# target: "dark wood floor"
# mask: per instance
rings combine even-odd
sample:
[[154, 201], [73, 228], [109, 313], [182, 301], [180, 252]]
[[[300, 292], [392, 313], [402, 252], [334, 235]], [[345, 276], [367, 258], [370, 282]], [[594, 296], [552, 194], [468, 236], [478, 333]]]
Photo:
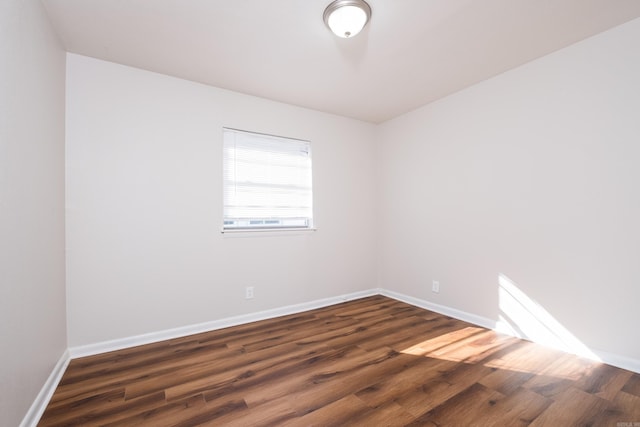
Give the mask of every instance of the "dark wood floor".
[[42, 418], [40, 426], [96, 425], [125, 426], [139, 425], [160, 426], [222, 425], [227, 426], [328, 426], [363, 425], [372, 427], [409, 425], [430, 426], [632, 426], [640, 421], [640, 375], [575, 357], [380, 296], [375, 296], [303, 313], [80, 359], [72, 360]]

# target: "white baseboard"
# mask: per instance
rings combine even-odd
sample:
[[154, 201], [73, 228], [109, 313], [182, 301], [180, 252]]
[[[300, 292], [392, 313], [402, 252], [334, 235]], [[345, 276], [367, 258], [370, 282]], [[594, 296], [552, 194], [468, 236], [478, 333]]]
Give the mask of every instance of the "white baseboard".
[[65, 350], [49, 376], [20, 424], [20, 427], [36, 427], [43, 414], [69, 363], [71, 358], [68, 350]]
[[412, 305], [448, 316], [490, 329], [495, 329], [496, 325], [495, 321], [487, 318], [466, 312], [449, 307], [424, 300], [393, 291], [384, 289], [380, 289], [380, 294]]
[[593, 353], [600, 358], [603, 363], [631, 371], [640, 374], [640, 360], [631, 358], [624, 356], [619, 355], [596, 349], [592, 349]]
[[69, 348], [70, 357], [73, 359], [122, 349], [195, 334], [277, 317], [293, 314], [324, 307], [347, 301], [379, 294], [379, 289], [369, 289], [369, 290], [352, 293], [278, 308], [259, 312], [236, 316], [198, 324], [191, 325], [129, 337]]

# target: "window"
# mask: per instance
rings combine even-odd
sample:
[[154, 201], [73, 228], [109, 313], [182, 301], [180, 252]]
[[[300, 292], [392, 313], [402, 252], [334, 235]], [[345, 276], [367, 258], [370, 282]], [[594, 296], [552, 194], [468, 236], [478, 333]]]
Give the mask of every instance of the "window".
[[287, 229], [312, 228], [312, 179], [310, 142], [225, 128], [223, 132], [223, 174], [224, 222], [223, 230]]

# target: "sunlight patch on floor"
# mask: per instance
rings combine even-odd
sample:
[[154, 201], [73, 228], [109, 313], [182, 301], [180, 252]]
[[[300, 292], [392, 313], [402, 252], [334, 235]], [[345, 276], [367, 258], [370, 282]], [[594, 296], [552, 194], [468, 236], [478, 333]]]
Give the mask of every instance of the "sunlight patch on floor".
[[514, 338], [499, 334], [494, 331], [478, 327], [466, 327], [461, 329], [434, 337], [414, 345], [403, 350], [402, 353], [411, 355], [435, 358], [454, 362], [473, 363], [477, 363], [508, 345]]
[[458, 362], [464, 360], [464, 357], [456, 352], [470, 339], [486, 330], [478, 327], [467, 327], [462, 329], [444, 334], [431, 339], [426, 340], [410, 347], [402, 351], [402, 353], [418, 356], [426, 356], [439, 358], [443, 358], [447, 354], [446, 360], [450, 360]]

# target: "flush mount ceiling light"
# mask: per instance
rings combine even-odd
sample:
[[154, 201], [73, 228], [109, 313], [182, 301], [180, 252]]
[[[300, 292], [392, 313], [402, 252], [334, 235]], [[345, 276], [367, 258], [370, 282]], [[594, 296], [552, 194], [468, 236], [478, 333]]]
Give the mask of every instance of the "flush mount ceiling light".
[[371, 7], [363, 0], [336, 0], [329, 4], [323, 14], [324, 21], [334, 34], [343, 38], [349, 38], [355, 36], [362, 30], [369, 20], [371, 16]]

